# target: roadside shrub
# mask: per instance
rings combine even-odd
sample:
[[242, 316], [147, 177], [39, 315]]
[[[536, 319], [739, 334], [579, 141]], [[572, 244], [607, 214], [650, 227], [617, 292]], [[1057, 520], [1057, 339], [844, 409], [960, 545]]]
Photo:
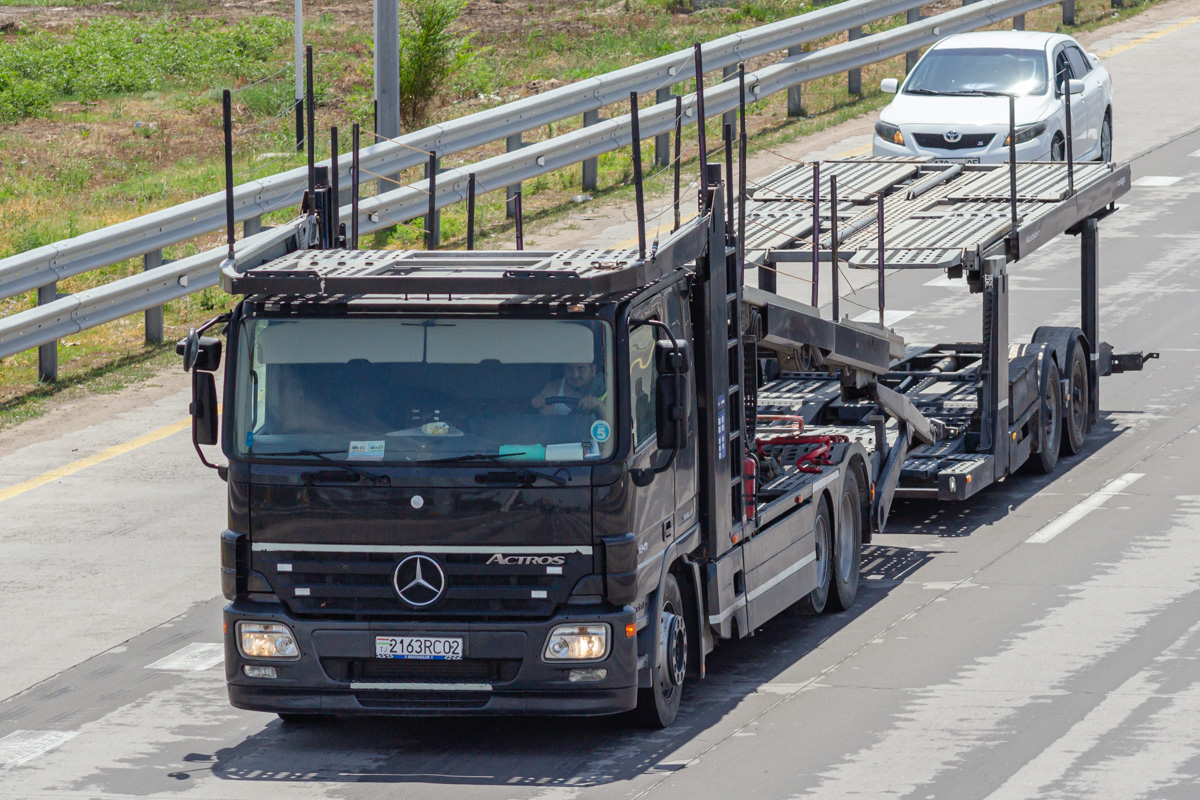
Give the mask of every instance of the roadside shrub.
[[51, 95], [48, 88], [34, 81], [23, 78], [8, 81], [0, 75], [0, 124], [11, 124], [23, 118], [43, 115], [49, 112], [51, 105]]
[[452, 75], [469, 68], [476, 54], [470, 43], [470, 36], [453, 33], [450, 29], [465, 7], [467, 0], [405, 0], [401, 8], [400, 43], [400, 111], [402, 124], [409, 130], [419, 126], [427, 120], [434, 101]]

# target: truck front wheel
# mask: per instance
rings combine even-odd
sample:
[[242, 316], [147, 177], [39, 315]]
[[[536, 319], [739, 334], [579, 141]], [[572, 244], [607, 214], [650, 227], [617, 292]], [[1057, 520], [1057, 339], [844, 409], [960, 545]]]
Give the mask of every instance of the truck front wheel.
[[678, 712], [687, 668], [688, 648], [687, 620], [681, 593], [676, 577], [669, 572], [660, 593], [662, 600], [660, 607], [660, 629], [652, 669], [652, 687], [638, 690], [637, 717], [648, 727], [659, 729], [668, 727], [674, 720]]

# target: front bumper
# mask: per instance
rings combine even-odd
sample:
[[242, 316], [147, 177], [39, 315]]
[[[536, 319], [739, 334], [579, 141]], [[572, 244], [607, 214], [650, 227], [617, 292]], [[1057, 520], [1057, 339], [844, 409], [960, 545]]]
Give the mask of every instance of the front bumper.
[[[999, 164], [1008, 162], [1009, 150], [1003, 143], [1007, 134], [996, 135], [988, 146], [981, 148], [969, 148], [953, 150], [936, 148], [926, 148], [916, 144], [911, 133], [905, 131], [905, 145], [899, 145], [883, 139], [877, 134], [873, 135], [873, 156], [887, 156], [930, 157], [937, 161], [978, 163], [983, 164]], [[1017, 162], [1045, 161], [1049, 159], [1051, 135], [1044, 134], [1027, 142], [1018, 143], [1017, 148]]]
[[[472, 715], [601, 715], [632, 710], [637, 701], [637, 639], [624, 637], [625, 626], [636, 621], [631, 607], [616, 612], [593, 606], [567, 607], [550, 620], [501, 622], [352, 622], [292, 618], [280, 603], [234, 601], [224, 610], [226, 675], [230, 702], [238, 708], [276, 713], [415, 716]], [[609, 622], [614, 641], [604, 661], [581, 664], [547, 664], [540, 658], [549, 632], [556, 624]], [[461, 636], [464, 640], [464, 660], [455, 662], [401, 661], [374, 658], [375, 635], [399, 635]], [[242, 657], [234, 637], [238, 620], [281, 622], [291, 627], [302, 654], [298, 661], [274, 661]], [[599, 681], [573, 684], [568, 677], [572, 669], [605, 668], [608, 675]], [[273, 665], [277, 678], [247, 678], [243, 672], [244, 665]], [[390, 676], [384, 673], [399, 667], [419, 673]]]

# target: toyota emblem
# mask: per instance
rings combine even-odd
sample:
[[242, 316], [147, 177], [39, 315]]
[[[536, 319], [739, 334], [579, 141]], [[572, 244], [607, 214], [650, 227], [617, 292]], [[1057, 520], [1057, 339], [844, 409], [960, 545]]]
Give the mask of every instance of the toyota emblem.
[[952, 130], [943, 134], [944, 140], [948, 143], [956, 143], [961, 139], [962, 133]]
[[393, 581], [396, 592], [403, 601], [416, 608], [422, 608], [431, 605], [441, 598], [446, 588], [446, 576], [440, 565], [431, 557], [423, 555], [413, 555], [402, 560], [395, 570]]

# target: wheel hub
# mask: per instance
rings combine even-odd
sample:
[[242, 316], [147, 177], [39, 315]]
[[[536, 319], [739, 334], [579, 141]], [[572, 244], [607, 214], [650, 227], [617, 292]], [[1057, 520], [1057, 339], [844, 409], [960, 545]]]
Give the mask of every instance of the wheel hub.
[[664, 609], [662, 620], [662, 626], [664, 647], [663, 664], [670, 684], [677, 687], [683, 684], [686, 672], [687, 658], [687, 641], [686, 628], [682, 617]]

